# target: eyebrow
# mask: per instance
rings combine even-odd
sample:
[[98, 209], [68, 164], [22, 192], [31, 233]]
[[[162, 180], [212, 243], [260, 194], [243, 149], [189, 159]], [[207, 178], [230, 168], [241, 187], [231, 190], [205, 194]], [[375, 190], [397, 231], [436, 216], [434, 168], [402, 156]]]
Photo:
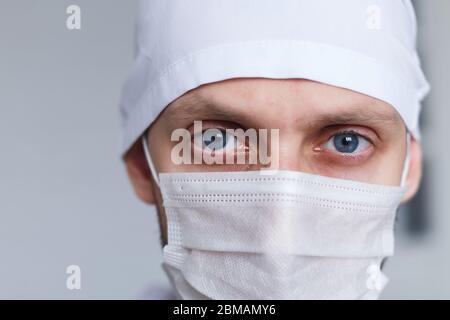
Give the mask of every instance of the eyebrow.
[[[298, 119], [297, 121], [304, 121], [307, 128], [314, 128], [320, 126], [326, 126], [350, 124], [358, 125], [391, 126], [402, 123], [401, 117], [392, 107], [388, 107], [381, 105], [375, 101], [370, 102], [348, 107], [344, 110], [337, 112], [336, 111], [324, 112], [312, 116], [308, 119]], [[169, 108], [167, 108], [163, 114], [169, 121], [184, 120], [201, 120], [205, 119], [224, 120], [237, 123], [246, 122], [251, 122], [255, 116], [250, 115], [245, 112], [218, 102], [210, 100], [194, 92], [181, 97], [173, 102]]]
[[372, 103], [371, 104], [362, 106], [363, 107], [356, 106], [339, 112], [319, 114], [308, 122], [308, 127], [313, 127], [323, 125], [356, 124], [379, 125], [392, 125], [400, 123], [402, 121], [399, 115], [393, 110], [383, 110], [382, 106]]
[[250, 117], [246, 113], [238, 110], [235, 110], [224, 104], [209, 100], [197, 94], [190, 94], [174, 101], [171, 106], [167, 108], [163, 115], [165, 117], [170, 121], [180, 120], [202, 120], [206, 118], [210, 119], [223, 120], [238, 122], [248, 119]]

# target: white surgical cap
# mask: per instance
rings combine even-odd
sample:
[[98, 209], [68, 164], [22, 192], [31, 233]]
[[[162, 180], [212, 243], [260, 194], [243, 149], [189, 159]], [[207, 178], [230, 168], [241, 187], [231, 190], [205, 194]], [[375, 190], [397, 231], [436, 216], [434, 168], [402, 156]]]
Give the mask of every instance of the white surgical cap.
[[123, 154], [157, 117], [168, 104], [186, 92], [203, 84], [234, 78], [251, 77], [278, 78], [304, 78], [356, 91], [382, 100], [392, 105], [402, 117], [408, 129], [414, 137], [419, 138], [418, 120], [420, 109], [420, 102], [430, 88], [421, 70], [416, 48], [416, 18], [410, 0], [194, 0], [141, 0], [136, 34], [137, 54], [136, 59], [123, 89], [120, 105], [123, 134], [122, 149]]

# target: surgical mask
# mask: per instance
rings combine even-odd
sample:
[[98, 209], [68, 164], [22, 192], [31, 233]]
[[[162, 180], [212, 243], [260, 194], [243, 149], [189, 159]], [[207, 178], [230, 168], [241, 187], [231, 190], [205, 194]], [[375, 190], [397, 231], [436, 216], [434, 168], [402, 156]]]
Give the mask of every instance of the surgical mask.
[[[379, 268], [384, 259], [394, 253], [394, 223], [397, 209], [405, 191], [404, 187], [384, 186], [326, 177], [293, 171], [279, 171], [262, 174], [258, 171], [224, 172], [161, 173], [158, 178], [144, 139], [143, 140], [147, 159], [154, 178], [160, 188], [167, 217], [168, 243], [164, 248], [164, 268], [180, 298], [185, 299], [377, 299], [388, 280]], [[402, 177], [403, 186], [409, 162], [407, 156]]]

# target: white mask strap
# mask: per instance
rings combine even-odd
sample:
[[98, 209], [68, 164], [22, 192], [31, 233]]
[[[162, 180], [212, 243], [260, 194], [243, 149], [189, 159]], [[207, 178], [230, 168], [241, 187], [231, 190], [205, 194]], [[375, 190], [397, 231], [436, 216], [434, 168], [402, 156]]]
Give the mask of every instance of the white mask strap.
[[411, 137], [409, 132], [407, 132], [406, 141], [406, 155], [402, 173], [401, 180], [401, 187], [403, 187], [405, 186], [407, 177], [409, 172], [410, 162], [410, 143]]
[[152, 176], [155, 182], [159, 189], [159, 180], [157, 172], [155, 167], [152, 161], [148, 147], [147, 142], [146, 134], [145, 132], [142, 136], [142, 142], [145, 156]]

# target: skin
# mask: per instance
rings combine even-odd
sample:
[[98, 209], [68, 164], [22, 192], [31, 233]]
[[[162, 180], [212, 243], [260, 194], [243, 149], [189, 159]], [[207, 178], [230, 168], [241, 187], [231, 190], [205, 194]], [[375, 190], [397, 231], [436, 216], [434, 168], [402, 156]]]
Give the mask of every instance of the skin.
[[[279, 169], [297, 171], [370, 183], [395, 186], [400, 184], [401, 176], [406, 154], [406, 130], [403, 120], [394, 108], [383, 101], [349, 90], [303, 79], [278, 79], [243, 78], [222, 81], [201, 86], [186, 93], [168, 105], [146, 133], [153, 162], [158, 172], [259, 170], [259, 165], [209, 165], [205, 164], [193, 165], [174, 165], [170, 159], [171, 151], [177, 142], [170, 141], [171, 133], [178, 128], [192, 130], [194, 120], [203, 120], [203, 129], [215, 128], [270, 129], [275, 128], [279, 129]], [[138, 197], [148, 204], [155, 204], [158, 208], [162, 242], [164, 246], [167, 238], [167, 225], [161, 195], [150, 174], [141, 143], [137, 141], [124, 157], [130, 180]], [[407, 202], [416, 194], [421, 180], [422, 156], [421, 145], [411, 138], [410, 151], [410, 166], [406, 182], [407, 191], [402, 201]], [[352, 153], [343, 153], [333, 148], [333, 136], [343, 132], [352, 132], [358, 135], [360, 147]]]

